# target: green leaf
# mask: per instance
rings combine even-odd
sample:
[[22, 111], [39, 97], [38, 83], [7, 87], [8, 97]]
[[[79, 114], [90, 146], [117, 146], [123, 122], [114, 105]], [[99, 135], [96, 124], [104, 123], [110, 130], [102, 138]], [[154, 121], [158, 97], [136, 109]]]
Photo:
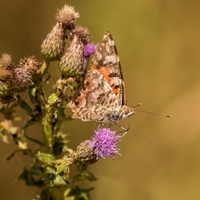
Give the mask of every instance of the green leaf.
[[40, 178], [36, 177], [35, 174], [32, 174], [31, 171], [30, 171], [27, 169], [25, 167], [23, 171], [18, 178], [19, 179], [24, 180], [27, 186], [28, 185], [34, 185], [40, 187], [44, 186], [44, 181]]
[[89, 192], [93, 190], [95, 188], [93, 187], [84, 189], [80, 188], [77, 185], [76, 187], [72, 189], [69, 191], [65, 191], [64, 194], [64, 200], [71, 200], [75, 199], [79, 200], [77, 199], [81, 200], [79, 199], [83, 200], [87, 200], [91, 199], [89, 197]]
[[45, 163], [49, 163], [54, 161], [55, 159], [51, 154], [41, 153], [39, 151], [38, 155], [37, 155], [40, 160]]
[[47, 166], [46, 169], [46, 173], [55, 175], [56, 174], [56, 170], [55, 167], [51, 166]]
[[54, 182], [52, 182], [54, 186], [61, 186], [66, 185], [66, 181], [64, 180], [63, 176], [59, 175], [57, 175], [53, 181]]
[[65, 108], [61, 107], [58, 107], [57, 109], [59, 116], [63, 119], [67, 118], [66, 117], [65, 112]]
[[57, 172], [58, 174], [66, 170], [67, 170], [68, 166], [64, 161], [63, 163], [57, 166]]
[[48, 99], [48, 103], [50, 104], [53, 104], [59, 99], [55, 93], [53, 93], [53, 95], [52, 93]]
[[58, 155], [62, 153], [64, 148], [66, 147], [66, 143], [69, 141], [66, 139], [67, 135], [62, 133], [63, 132], [58, 132], [54, 139], [53, 151], [54, 155]]
[[66, 197], [70, 194], [71, 190], [71, 188], [68, 188], [64, 191], [63, 195], [64, 199]]
[[29, 106], [27, 102], [23, 101], [22, 100], [21, 106], [20, 104], [21, 108], [23, 108], [25, 110], [29, 113], [33, 113], [33, 111], [31, 107]]
[[33, 104], [35, 103], [36, 91], [37, 90], [35, 86], [34, 88], [30, 88], [29, 91], [29, 95], [30, 99]]
[[35, 118], [31, 118], [31, 119], [26, 122], [26, 123], [22, 128], [22, 129], [26, 129], [30, 126], [37, 122], [38, 122]]
[[65, 197], [64, 200], [75, 200], [77, 198], [75, 196], [71, 196], [69, 197]]
[[29, 136], [30, 135], [25, 134], [24, 136], [31, 141], [41, 146], [44, 146], [44, 143], [36, 139]]
[[77, 181], [81, 181], [84, 180], [82, 181], [86, 180], [91, 181], [95, 181], [98, 179], [93, 175], [95, 174], [93, 174], [87, 170], [85, 170], [75, 175], [73, 179], [75, 182]]
[[30, 173], [34, 175], [36, 175], [42, 177], [43, 177], [43, 173], [41, 168], [36, 165], [32, 164], [29, 170]]

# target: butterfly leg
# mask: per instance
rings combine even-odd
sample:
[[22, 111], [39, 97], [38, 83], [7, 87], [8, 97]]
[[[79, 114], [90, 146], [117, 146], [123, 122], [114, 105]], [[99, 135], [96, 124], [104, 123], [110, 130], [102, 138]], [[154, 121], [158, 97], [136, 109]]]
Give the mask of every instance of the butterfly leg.
[[125, 128], [121, 126], [117, 123], [114, 124], [119, 127], [119, 128], [123, 130], [120, 131], [116, 133], [123, 133], [122, 137], [124, 137], [129, 130], [130, 128], [130, 120], [129, 118], [128, 128]]
[[94, 122], [93, 130], [94, 129], [95, 130], [99, 128], [99, 124], [97, 127], [97, 122]]

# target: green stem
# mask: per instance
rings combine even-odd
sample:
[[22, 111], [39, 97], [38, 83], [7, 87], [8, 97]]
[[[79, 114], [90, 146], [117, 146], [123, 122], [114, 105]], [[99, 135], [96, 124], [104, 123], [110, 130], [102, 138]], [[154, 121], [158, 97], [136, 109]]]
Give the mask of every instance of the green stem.
[[46, 188], [42, 191], [42, 195], [43, 193], [41, 200], [51, 200], [49, 199], [54, 200], [62, 200], [62, 197], [58, 188], [53, 187], [53, 188], [48, 187]]
[[37, 98], [36, 102], [38, 102], [41, 109], [42, 114], [43, 118], [42, 119], [43, 128], [44, 142], [45, 152], [48, 153], [52, 153], [53, 143], [53, 130], [52, 121], [53, 109], [49, 105], [46, 99], [43, 89], [41, 81], [47, 70], [49, 66], [49, 63], [46, 61], [44, 61], [40, 69], [39, 75], [40, 77], [40, 81], [38, 82], [36, 86], [37, 90]]
[[40, 73], [41, 77], [44, 75], [49, 66], [49, 62], [45, 61], [44, 61], [40, 69]]
[[48, 109], [47, 107], [43, 120], [43, 130], [44, 136], [45, 152], [48, 153], [52, 153], [53, 149], [53, 126], [51, 122], [52, 120], [53, 110], [55, 110], [51, 107], [49, 107]]

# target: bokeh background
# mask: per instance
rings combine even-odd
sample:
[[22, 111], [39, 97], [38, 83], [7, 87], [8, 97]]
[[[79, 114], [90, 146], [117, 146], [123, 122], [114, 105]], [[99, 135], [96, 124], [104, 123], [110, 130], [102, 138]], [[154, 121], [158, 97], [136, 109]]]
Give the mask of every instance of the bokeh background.
[[[126, 199], [143, 200], [200, 200], [200, 194], [200, 59], [200, 11], [200, 2], [196, 0], [170, 0], [166, 1], [160, 0], [150, 0], [146, 1], [130, 0], [101, 1], [77, 0], [72, 1], [26, 0], [6, 1], [0, 0], [0, 54], [6, 52], [11, 54], [15, 63], [21, 58], [28, 55], [35, 55], [37, 59], [42, 60], [40, 52], [40, 44], [55, 23], [54, 18], [57, 9], [62, 8], [64, 4], [73, 5], [80, 14], [79, 24], [88, 27], [95, 43], [100, 42], [105, 31], [109, 30], [113, 36], [119, 52], [127, 89], [128, 106], [133, 106], [140, 102], [142, 103], [141, 109], [161, 114], [171, 114], [173, 118], [158, 117], [140, 112], [130, 118], [131, 129], [119, 144], [121, 156], [116, 155], [115, 159], [101, 160], [94, 165], [90, 167], [99, 180], [93, 184], [97, 187], [92, 193], [92, 199], [99, 200], [103, 199], [116, 200]], [[33, 187], [26, 187], [24, 182], [16, 180], [24, 165], [29, 166], [29, 160], [19, 155], [7, 162], [5, 158], [16, 147], [12, 144], [8, 145], [0, 142], [0, 199], [7, 200], [13, 199], [18, 200], [29, 200], [37, 193], [38, 189]], [[85, 123], [79, 120], [64, 124], [64, 132], [70, 133], [71, 147], [75, 148], [80, 142], [91, 137], [93, 130], [93, 123]], [[50, 68], [53, 74], [52, 83], [60, 76], [57, 68], [57, 62]], [[128, 120], [123, 120], [120, 124], [125, 127], [128, 125]], [[39, 131], [33, 130], [31, 135], [40, 134]]]

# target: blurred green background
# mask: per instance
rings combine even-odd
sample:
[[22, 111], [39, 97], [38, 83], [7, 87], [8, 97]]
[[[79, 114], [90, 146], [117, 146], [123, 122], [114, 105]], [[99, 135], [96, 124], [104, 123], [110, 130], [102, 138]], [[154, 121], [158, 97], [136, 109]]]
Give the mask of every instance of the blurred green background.
[[[160, 0], [128, 0], [102, 1], [76, 0], [72, 1], [26, 0], [6, 1], [0, 0], [0, 54], [6, 52], [11, 54], [16, 64], [22, 57], [34, 54], [41, 62], [40, 44], [55, 23], [54, 18], [57, 9], [62, 8], [64, 4], [73, 5], [80, 14], [79, 24], [88, 27], [95, 43], [100, 42], [105, 31], [109, 30], [112, 34], [118, 49], [124, 74], [127, 91], [128, 105], [133, 106], [140, 102], [142, 103], [141, 109], [161, 114], [172, 114], [172, 119], [157, 117], [139, 112], [130, 119], [131, 129], [119, 144], [121, 156], [116, 155], [115, 159], [101, 160], [94, 165], [90, 167], [99, 180], [93, 184], [97, 187], [92, 193], [92, 199], [99, 200], [103, 199], [116, 200], [124, 199], [129, 200], [200, 200], [200, 194], [200, 80], [200, 11], [200, 2], [196, 0], [170, 0], [166, 1]], [[26, 187], [24, 182], [16, 180], [24, 165], [29, 166], [29, 159], [19, 155], [8, 162], [4, 159], [16, 147], [12, 144], [8, 145], [0, 142], [0, 199], [7, 200], [13, 199], [18, 200], [29, 200], [37, 193], [38, 189], [33, 187]], [[85, 123], [79, 120], [64, 124], [64, 131], [70, 134], [71, 141], [70, 145], [73, 149], [82, 141], [90, 138], [93, 131], [93, 123]], [[50, 70], [55, 74], [52, 78], [53, 83], [59, 76], [56, 62]], [[128, 120], [123, 120], [120, 124], [126, 128], [128, 124]], [[38, 131], [32, 131], [32, 135], [39, 134]]]

